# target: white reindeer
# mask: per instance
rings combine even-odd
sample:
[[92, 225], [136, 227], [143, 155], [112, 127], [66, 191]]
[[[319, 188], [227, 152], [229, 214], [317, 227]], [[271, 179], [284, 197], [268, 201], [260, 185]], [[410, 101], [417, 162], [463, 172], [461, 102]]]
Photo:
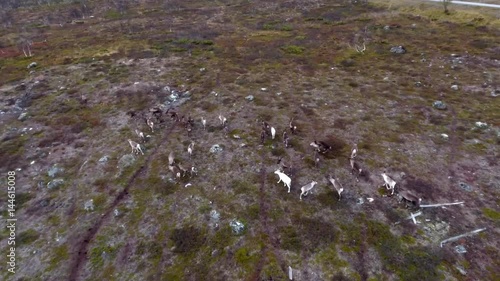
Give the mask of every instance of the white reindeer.
[[168, 161], [170, 166], [174, 165], [175, 160], [173, 151], [171, 152], [170, 153], [168, 157]]
[[317, 183], [316, 181], [312, 181], [312, 182], [302, 187], [301, 188], [300, 200], [302, 200], [302, 196], [307, 196], [308, 192], [314, 188], [314, 187]]
[[355, 144], [353, 148], [351, 153], [351, 157], [349, 158], [354, 159], [357, 155], [357, 153], [358, 149], [357, 144]]
[[145, 140], [145, 136], [143, 132], [139, 131], [136, 129], [135, 132], [142, 140], [144, 143], [146, 139]]
[[339, 196], [339, 200], [338, 198], [339, 202], [341, 198], [341, 194], [344, 190], [343, 186], [331, 176], [330, 176], [328, 180], [331, 182], [337, 192]]
[[139, 143], [135, 142], [130, 139], [128, 139], [128, 141], [130, 145], [132, 148], [132, 153], [137, 153], [137, 155], [140, 151], [143, 156], [144, 154]]
[[274, 127], [271, 127], [270, 131], [271, 129], [271, 133], [272, 139], [274, 139], [276, 134], [276, 131]]
[[206, 119], [203, 117], [201, 117], [201, 120], [204, 130], [206, 130]]
[[290, 177], [289, 177], [278, 169], [274, 173], [278, 175], [279, 177], [279, 181], [277, 182], [278, 184], [281, 180], [283, 182], [285, 187], [288, 187], [288, 193], [290, 193], [291, 179]]
[[385, 171], [381, 175], [383, 178], [384, 182], [384, 186], [389, 190], [391, 190], [391, 196], [392, 194], [393, 196], [396, 183], [393, 179], [388, 176]]
[[191, 158], [193, 151], [195, 143], [193, 142], [192, 141], [188, 147], [188, 153]]
[[219, 117], [220, 123], [221, 121], [221, 126], [225, 127], [227, 122], [227, 118], [226, 118], [220, 114]]
[[147, 124], [151, 129], [154, 134], [154, 124], [152, 120], [150, 119], [152, 118], [148, 118], [147, 120]]

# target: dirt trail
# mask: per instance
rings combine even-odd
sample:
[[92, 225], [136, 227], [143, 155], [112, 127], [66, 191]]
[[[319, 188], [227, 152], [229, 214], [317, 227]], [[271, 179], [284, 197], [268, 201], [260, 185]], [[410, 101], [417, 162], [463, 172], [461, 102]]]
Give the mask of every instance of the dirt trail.
[[248, 280], [252, 281], [255, 280], [260, 280], [260, 276], [263, 268], [266, 261], [267, 253], [271, 248], [278, 262], [280, 267], [286, 275], [286, 265], [279, 251], [279, 242], [276, 234], [275, 236], [273, 231], [269, 225], [269, 219], [268, 214], [270, 207], [269, 197], [266, 193], [265, 187], [266, 175], [267, 175], [266, 166], [264, 162], [265, 158], [265, 153], [262, 151], [261, 158], [260, 178], [259, 201], [260, 212], [259, 215], [260, 225], [262, 234], [266, 239], [266, 240], [260, 254], [260, 258], [258, 262], [254, 272]]
[[88, 230], [83, 239], [79, 244], [77, 253], [70, 268], [69, 281], [74, 281], [78, 280], [79, 275], [78, 275], [81, 269], [87, 260], [87, 254], [89, 246], [102, 225], [110, 216], [110, 215], [117, 206], [128, 194], [130, 188], [138, 177], [145, 174], [149, 166], [150, 161], [156, 154], [159, 148], [167, 141], [170, 134], [177, 125], [174, 121], [169, 129], [165, 130], [163, 137], [159, 145], [157, 145], [147, 157], [144, 163], [132, 176], [122, 191], [117, 196], [111, 205], [107, 209], [103, 216], [99, 217], [92, 227]]

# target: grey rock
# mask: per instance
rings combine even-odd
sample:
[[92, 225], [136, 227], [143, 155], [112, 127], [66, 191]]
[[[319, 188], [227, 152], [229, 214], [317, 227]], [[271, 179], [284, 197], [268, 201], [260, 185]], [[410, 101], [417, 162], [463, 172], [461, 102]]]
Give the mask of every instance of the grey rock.
[[448, 109], [447, 108], [447, 106], [444, 102], [440, 101], [437, 101], [433, 102], [432, 106], [437, 109], [444, 110]]
[[442, 134], [440, 135], [443, 140], [448, 140], [449, 138], [450, 137], [446, 134]]
[[459, 187], [466, 191], [471, 192], [473, 190], [472, 186], [468, 185], [468, 184], [463, 182], [459, 182]]
[[210, 212], [210, 216], [211, 218], [214, 222], [218, 222], [220, 219], [220, 213], [215, 210], [213, 210]]
[[24, 112], [20, 114], [18, 118], [19, 121], [25, 121], [27, 119], [28, 115], [28, 113], [26, 112]]
[[51, 181], [47, 184], [47, 188], [50, 189], [54, 189], [59, 187], [64, 184], [64, 180], [60, 178], [56, 179], [55, 179]]
[[486, 129], [488, 128], [488, 124], [483, 122], [477, 121], [479, 122], [475, 122], [475, 127], [479, 129]]
[[114, 209], [114, 213], [113, 211], [115, 217], [117, 217], [121, 214], [118, 209]]
[[466, 248], [462, 245], [458, 245], [456, 246], [455, 247], [455, 251], [460, 254], [462, 254], [467, 253], [467, 252]]
[[210, 152], [213, 153], [218, 153], [223, 151], [223, 148], [218, 144], [213, 145], [210, 149]]
[[245, 225], [241, 222], [235, 219], [233, 219], [229, 224], [234, 234], [238, 235], [242, 234], [245, 228]]
[[451, 88], [451, 89], [456, 91], [456, 89], [457, 91], [459, 87], [457, 86], [459, 85], [454, 84], [456, 85], [452, 85]]
[[32, 68], [37, 67], [37, 63], [35, 62], [30, 63], [27, 67], [27, 69], [28, 69]]
[[118, 164], [118, 168], [123, 169], [130, 166], [136, 161], [135, 157], [131, 154], [126, 154], [119, 159]]
[[58, 174], [59, 174], [64, 171], [64, 169], [57, 166], [57, 164], [54, 164], [48, 171], [48, 176], [52, 178], [53, 178]]
[[254, 100], [254, 96], [253, 95], [249, 95], [244, 98], [250, 101], [253, 101]]
[[393, 46], [395, 47], [391, 47], [390, 52], [393, 53], [399, 54], [403, 54], [407, 52], [404, 46]]
[[386, 25], [386, 27], [385, 25], [383, 29], [386, 30], [386, 31], [391, 29], [390, 26]]
[[361, 197], [357, 199], [356, 202], [358, 205], [364, 204], [364, 199]]
[[87, 201], [84, 204], [84, 210], [87, 211], [93, 211], [94, 209], [94, 204], [93, 199], [91, 199]]
[[110, 156], [106, 155], [102, 157], [98, 160], [99, 162], [100, 163], [106, 163], [110, 158]]
[[422, 83], [420, 81], [416, 81], [418, 82], [415, 82], [415, 86], [418, 87], [422, 87]]

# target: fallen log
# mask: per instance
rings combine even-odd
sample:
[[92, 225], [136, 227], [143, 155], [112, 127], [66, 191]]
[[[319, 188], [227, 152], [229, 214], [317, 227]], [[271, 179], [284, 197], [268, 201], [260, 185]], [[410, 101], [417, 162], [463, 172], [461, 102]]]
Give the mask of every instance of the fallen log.
[[451, 237], [440, 242], [440, 247], [443, 247], [443, 244], [448, 242], [455, 241], [461, 238], [469, 236], [474, 235], [485, 230], [486, 230], [486, 228], [483, 228], [462, 234], [457, 236]]
[[424, 205], [420, 205], [420, 208], [438, 207], [445, 206], [456, 205], [460, 205], [465, 203], [463, 201], [461, 202], [448, 203], [434, 204]]

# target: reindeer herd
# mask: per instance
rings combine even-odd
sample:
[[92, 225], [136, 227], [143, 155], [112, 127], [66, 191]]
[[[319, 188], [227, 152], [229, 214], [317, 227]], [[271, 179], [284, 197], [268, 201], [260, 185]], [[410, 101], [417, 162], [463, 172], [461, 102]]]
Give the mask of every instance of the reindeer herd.
[[[162, 116], [168, 116], [176, 122], [181, 124], [186, 130], [189, 137], [195, 125], [194, 119], [190, 116], [186, 117], [168, 109], [164, 114], [160, 108], [156, 107], [149, 110], [150, 114], [146, 116], [139, 116], [134, 112], [130, 111], [126, 113], [132, 118], [139, 117], [139, 120], [143, 120], [153, 133], [156, 126], [165, 122]], [[197, 169], [193, 166], [186, 167], [182, 165], [180, 161], [176, 160], [172, 151], [168, 158], [168, 167], [175, 177], [179, 179], [188, 176], [192, 177], [197, 174]], [[360, 176], [367, 176], [365, 172], [355, 160], [358, 155], [358, 147], [355, 143], [352, 148], [350, 156], [348, 157], [351, 173], [355, 175], [356, 182], [359, 182]], [[320, 160], [319, 155], [323, 155], [332, 149], [332, 148], [327, 142], [313, 140], [310, 145], [314, 150], [314, 158], [315, 166], [317, 166]], [[278, 183], [282, 182], [290, 194], [292, 181], [290, 177], [283, 170], [288, 169], [291, 173], [291, 168], [282, 163], [280, 158], [277, 163], [282, 165], [274, 172], [279, 178]], [[276, 137], [276, 128], [270, 125], [265, 121], [261, 121], [262, 127], [260, 138], [261, 146], [269, 138], [273, 141]], [[408, 191], [399, 191], [400, 200], [418, 206], [422, 198], [419, 198]], [[385, 171], [381, 174], [383, 181], [383, 186], [393, 195], [395, 190], [396, 182]], [[345, 189], [339, 181], [330, 175], [326, 178], [332, 185], [338, 196], [338, 200], [341, 200], [341, 195]], [[299, 196], [300, 200], [310, 192], [319, 183], [314, 180], [300, 188], [301, 192]], [[144, 154], [143, 148], [140, 143], [128, 139], [133, 154]], [[221, 114], [218, 117], [221, 129], [228, 133], [228, 119]], [[282, 134], [283, 143], [285, 148], [290, 147], [290, 137], [285, 129]], [[137, 129], [134, 130], [136, 134], [144, 144], [150, 136], [145, 134]], [[290, 133], [293, 135], [297, 133], [297, 127], [292, 118], [288, 125]], [[195, 142], [191, 141], [187, 148], [187, 153], [191, 160], [194, 150]], [[207, 129], [207, 119], [204, 117], [200, 117], [202, 127], [204, 131]]]

